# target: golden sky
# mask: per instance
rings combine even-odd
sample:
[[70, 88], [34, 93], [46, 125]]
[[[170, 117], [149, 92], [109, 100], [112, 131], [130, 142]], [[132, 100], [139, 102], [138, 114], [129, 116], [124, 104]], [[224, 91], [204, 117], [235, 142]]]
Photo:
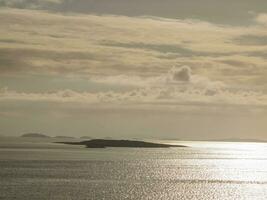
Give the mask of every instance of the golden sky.
[[243, 138], [267, 139], [267, 2], [262, 0], [251, 1], [245, 0], [225, 1], [203, 0], [199, 1], [171, 0], [164, 1], [154, 0], [101, 0], [97, 1], [89, 0], [41, 0], [37, 1], [17, 0], [0, 0], [0, 135], [18, 135], [25, 132], [41, 132], [50, 135], [71, 135], [75, 136], [88, 135], [94, 136], [198, 139]]

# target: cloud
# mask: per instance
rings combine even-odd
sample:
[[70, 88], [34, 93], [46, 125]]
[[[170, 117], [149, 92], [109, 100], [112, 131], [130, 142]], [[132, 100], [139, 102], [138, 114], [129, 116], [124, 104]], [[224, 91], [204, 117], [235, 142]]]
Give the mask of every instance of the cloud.
[[38, 9], [43, 8], [41, 9], [50, 8], [54, 6], [63, 2], [64, 0], [29, 0], [0, 0], [0, 8], [1, 6], [3, 7], [20, 8], [26, 9], [24, 8], [31, 9]]
[[97, 93], [83, 92], [78, 92], [70, 90], [66, 90], [43, 93], [27, 93], [5, 90], [6, 91], [1, 90], [0, 97], [0, 101], [27, 101], [58, 102], [64, 103], [69, 102], [112, 106], [115, 105], [124, 105], [131, 106], [143, 104], [150, 105], [158, 104], [163, 106], [170, 105], [195, 105], [199, 106], [204, 105], [234, 105], [267, 106], [267, 95], [257, 92], [247, 91], [249, 92], [222, 90], [201, 89], [189, 88], [186, 89], [182, 88], [163, 88], [152, 87], [139, 89], [126, 92], [101, 92]]
[[211, 81], [209, 78], [201, 76], [202, 75], [193, 74], [191, 67], [185, 65], [181, 66], [175, 66], [171, 67], [168, 71], [166, 71], [159, 75], [153, 76], [144, 77], [138, 76], [121, 75], [107, 76], [109, 75], [103, 76], [91, 76], [90, 80], [97, 83], [102, 83], [112, 85], [130, 86], [143, 87], [182, 87], [187, 86], [185, 87], [208, 88], [216, 88], [223, 87], [226, 85], [219, 81]]
[[[153, 17], [131, 17], [104, 15], [100, 16], [94, 15], [81, 15], [77, 14], [67, 15], [56, 13], [49, 13], [42, 11], [11, 9], [1, 9], [0, 14], [1, 19], [0, 50], [0, 72], [10, 73], [16, 73], [16, 69], [19, 73], [28, 74], [39, 73], [43, 74], [56, 73], [63, 76], [71, 74], [79, 76], [104, 75], [133, 76], [147, 76], [153, 77], [161, 74], [173, 65], [187, 65], [194, 69], [198, 69], [197, 73], [201, 74], [205, 72], [205, 76], [220, 80], [224, 79], [223, 68], [233, 68], [237, 74], [243, 70], [236, 64], [226, 64], [219, 61], [219, 59], [230, 60], [234, 55], [238, 63], [249, 54], [251, 58], [248, 64], [243, 67], [250, 69], [249, 64], [263, 68], [265, 64], [264, 59], [253, 59], [260, 56], [267, 49], [262, 45], [250, 45], [246, 48], [242, 45], [231, 41], [243, 35], [252, 35], [259, 36], [265, 29], [260, 26], [240, 27], [222, 26], [198, 20], [165, 19]], [[16, 22], [16, 27], [8, 25]]]
[[265, 34], [263, 35], [244, 35], [237, 37], [234, 41], [241, 45], [245, 45], [262, 46], [267, 46], [267, 35]]
[[[265, 51], [267, 47], [261, 44], [259, 37], [263, 36], [266, 27], [256, 24], [244, 27], [238, 26], [222, 26], [198, 20], [165, 19], [154, 17], [134, 17], [103, 15], [99, 16], [91, 14], [90, 15], [50, 13], [44, 11], [12, 9], [0, 9], [1, 24], [0, 43], [0, 77], [21, 76], [28, 77], [34, 75], [68, 77], [74, 77], [102, 84], [112, 91], [108, 94], [102, 91], [100, 86], [96, 89], [97, 93], [70, 95], [71, 91], [67, 92], [62, 89], [71, 87], [66, 83], [57, 93], [25, 93], [27, 98], [32, 95], [33, 99], [38, 99], [38, 95], [43, 99], [60, 99], [66, 101], [76, 101], [101, 102], [105, 101], [118, 102], [171, 102], [182, 102], [195, 100], [199, 102], [216, 102], [218, 97], [222, 102], [227, 98], [223, 95], [232, 95], [233, 91], [239, 88], [238, 95], [245, 91], [246, 87], [253, 91], [266, 90], [266, 80], [264, 79], [267, 75]], [[237, 38], [241, 38], [249, 35], [254, 37], [250, 38], [250, 45], [233, 42]], [[116, 93], [114, 87], [118, 92], [117, 88], [123, 88], [124, 93]], [[14, 95], [24, 96], [15, 91]], [[17, 26], [9, 26], [15, 22]]]
[[[3, 101], [9, 100], [24, 101], [67, 102], [71, 102], [91, 104], [98, 104], [110, 106], [115, 105], [124, 105], [131, 106], [143, 104], [150, 105], [159, 104], [163, 106], [170, 105], [214, 105], [246, 105], [263, 106], [267, 105], [267, 95], [263, 93], [250, 90], [244, 91], [241, 89], [235, 89], [235, 90], [221, 82], [216, 81], [212, 81], [205, 77], [194, 75], [191, 68], [187, 66], [180, 67], [173, 67], [169, 72], [157, 77], [140, 79], [139, 82], [138, 88], [120, 92], [109, 91], [105, 92], [80, 92], [72, 90], [62, 90], [40, 93], [36, 92], [34, 93], [18, 92], [5, 87], [0, 90], [0, 100]], [[121, 81], [120, 77], [111, 77], [108, 79], [104, 79], [103, 82], [122, 84], [130, 83], [134, 80], [128, 79], [124, 79], [125, 83]]]
[[185, 89], [192, 88], [204, 90], [213, 90], [213, 91], [222, 89], [227, 87], [227, 85], [220, 81], [213, 81], [206, 77], [200, 75], [194, 74], [191, 67], [185, 65], [183, 66], [173, 66], [167, 71], [157, 76], [142, 77], [138, 76], [129, 76], [125, 75], [98, 77], [90, 77], [92, 82], [108, 84], [109, 85], [133, 86], [140, 88], [150, 87], [151, 88], [174, 88]]
[[[254, 22], [246, 9], [264, 12], [267, 4], [260, 0], [238, 0], [229, 2], [235, 12], [229, 13], [229, 3], [206, 0], [209, 6], [201, 1], [187, 1], [167, 0], [168, 3], [158, 0], [131, 1], [113, 0], [0, 0], [0, 85], [9, 86], [0, 88], [0, 101], [3, 130], [11, 128], [9, 132], [35, 128], [58, 132], [58, 128], [70, 124], [66, 129], [67, 133], [88, 131], [88, 120], [93, 133], [99, 134], [94, 127], [102, 131], [106, 127], [105, 132], [117, 132], [118, 127], [125, 125], [122, 135], [129, 131], [129, 125], [134, 128], [134, 132], [150, 130], [152, 136], [161, 129], [161, 134], [166, 134], [166, 129], [175, 127], [174, 134], [181, 132], [189, 133], [188, 128], [193, 127], [195, 133], [201, 137], [206, 134], [214, 135], [214, 132], [241, 133], [258, 130], [257, 122], [249, 131], [251, 120], [262, 121], [262, 132], [264, 137], [267, 105], [266, 30], [266, 15], [261, 13]], [[57, 114], [67, 109], [68, 117], [61, 121], [59, 116], [46, 115], [46, 111]], [[133, 113], [139, 113], [136, 119], [139, 123], [133, 123]], [[251, 115], [250, 109], [263, 114]], [[147, 120], [143, 113], [149, 113], [151, 119]], [[164, 111], [169, 116], [164, 122]], [[45, 126], [41, 125], [44, 120], [48, 120]], [[114, 126], [114, 116], [118, 118]], [[199, 19], [191, 19], [195, 15]], [[201, 135], [201, 127], [205, 127]], [[147, 124], [144, 128], [140, 124]], [[58, 123], [53, 123], [56, 119]]]
[[[91, 0], [0, 0], [0, 6], [7, 6], [13, 8], [41, 9], [58, 12], [69, 13], [77, 13], [90, 14], [95, 13], [99, 15], [109, 14], [112, 15], [137, 16], [156, 16], [153, 18], [164, 18], [183, 19], [194, 18], [200, 20], [208, 20], [211, 22], [221, 24], [245, 24], [245, 25], [249, 24], [251, 16], [251, 10], [258, 12], [266, 12], [266, 3], [262, 0], [245, 0], [245, 6], [239, 6], [244, 4], [244, 0], [235, 0], [234, 3], [229, 0], [225, 3], [217, 1], [203, 0], [200, 3], [193, 0], [184, 1], [178, 0], [167, 0], [165, 3], [160, 0], [127, 1], [121, 0], [97, 0], [99, 1]], [[229, 4], [235, 12], [229, 12]]]
[[175, 67], [171, 69], [172, 80], [175, 81], [180, 81], [189, 82], [191, 79], [191, 68], [187, 66], [184, 66], [180, 68], [175, 68]]
[[262, 25], [267, 25], [267, 14], [265, 13], [260, 13], [262, 14], [258, 14], [255, 19], [256, 22]]
[[[168, 54], [176, 55], [176, 57], [184, 57], [203, 56], [207, 56], [216, 57], [220, 56], [229, 55], [230, 53], [209, 52], [195, 51], [184, 46], [186, 44], [191, 42], [187, 41], [181, 41], [181, 44], [158, 44], [139, 42], [132, 42], [126, 43], [103, 40], [105, 41], [100, 41], [100, 45], [111, 47], [117, 47], [127, 49], [139, 49], [153, 51], [161, 53]], [[166, 22], [170, 22], [170, 20], [166, 20]], [[164, 21], [161, 18], [160, 21]], [[154, 18], [157, 19], [159, 18]]]

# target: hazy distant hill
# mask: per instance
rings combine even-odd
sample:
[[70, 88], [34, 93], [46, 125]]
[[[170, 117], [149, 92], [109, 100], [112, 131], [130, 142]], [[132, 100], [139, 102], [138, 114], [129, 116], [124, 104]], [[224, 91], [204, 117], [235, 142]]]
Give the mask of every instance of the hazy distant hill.
[[49, 136], [39, 133], [27, 133], [20, 136], [23, 137], [28, 137], [43, 138], [51, 138]]
[[263, 143], [267, 142], [267, 141], [258, 139], [248, 139], [234, 138], [228, 138], [224, 139], [220, 139], [216, 141], [234, 142], [258, 142]]
[[92, 139], [92, 137], [88, 136], [81, 136], [80, 139]]
[[53, 138], [62, 139], [75, 139], [75, 137], [67, 136], [56, 136]]

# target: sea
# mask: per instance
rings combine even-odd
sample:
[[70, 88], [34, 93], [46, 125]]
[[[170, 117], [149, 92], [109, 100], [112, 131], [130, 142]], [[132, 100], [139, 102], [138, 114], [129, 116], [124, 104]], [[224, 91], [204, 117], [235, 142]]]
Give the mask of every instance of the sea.
[[7, 200], [11, 199], [34, 200], [124, 200], [166, 200], [171, 199], [180, 200], [267, 200], [267, 143], [217, 142], [179, 141], [157, 141], [163, 143], [180, 144], [189, 146], [185, 148], [172, 147], [168, 148], [116, 148], [88, 149], [81, 146], [77, 146], [53, 143], [56, 142], [51, 139], [0, 137], [0, 199]]

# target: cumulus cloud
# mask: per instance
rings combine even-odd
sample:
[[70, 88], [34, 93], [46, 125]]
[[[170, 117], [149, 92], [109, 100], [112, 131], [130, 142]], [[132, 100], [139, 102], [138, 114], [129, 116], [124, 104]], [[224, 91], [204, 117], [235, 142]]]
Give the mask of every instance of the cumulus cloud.
[[191, 79], [191, 68], [187, 66], [183, 66], [179, 68], [175, 67], [173, 67], [170, 72], [172, 76], [173, 77], [171, 77], [173, 81], [180, 81], [189, 82]]
[[213, 81], [206, 77], [200, 75], [194, 74], [192, 69], [188, 66], [184, 65], [182, 66], [173, 66], [167, 71], [159, 75], [155, 76], [144, 77], [138, 76], [119, 75], [111, 76], [105, 76], [91, 77], [91, 81], [99, 83], [114, 85], [129, 86], [133, 86], [141, 88], [146, 87], [163, 87], [167, 88], [174, 87], [180, 88], [184, 87], [189, 88], [189, 87], [194, 88], [206, 89], [215, 90], [226, 87], [225, 83], [218, 81]]

